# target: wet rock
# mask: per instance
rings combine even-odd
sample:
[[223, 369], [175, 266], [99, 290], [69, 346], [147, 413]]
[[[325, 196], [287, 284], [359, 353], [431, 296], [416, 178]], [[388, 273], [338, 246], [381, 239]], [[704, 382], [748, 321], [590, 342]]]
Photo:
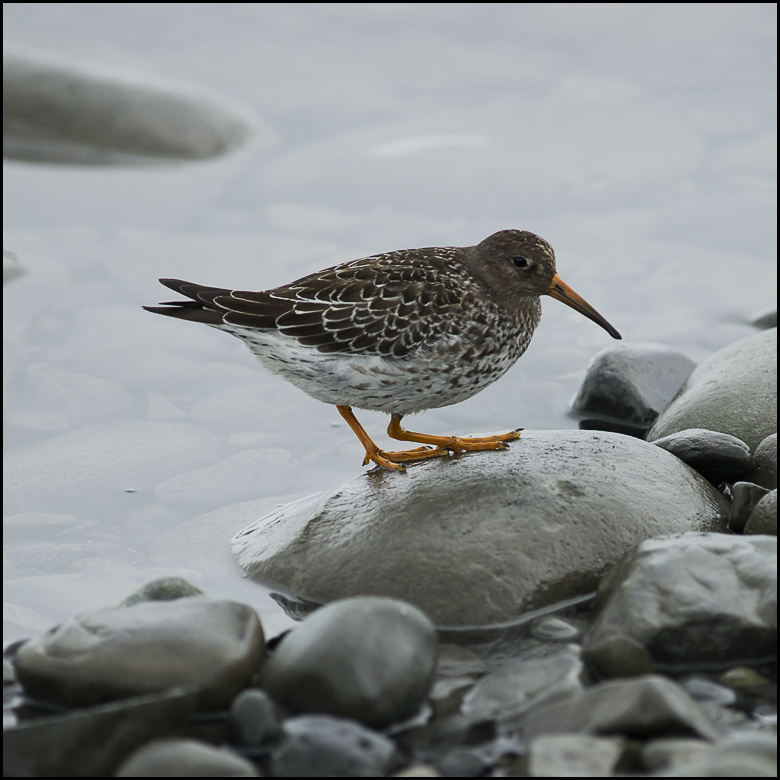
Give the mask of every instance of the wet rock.
[[777, 433], [765, 438], [758, 446], [753, 455], [751, 471], [745, 475], [744, 479], [771, 490], [777, 489]]
[[82, 709], [62, 715], [44, 717], [24, 722], [3, 731], [3, 762], [4, 776], [85, 776], [90, 777], [111, 776], [116, 768], [136, 749], [156, 737], [177, 733], [184, 728], [197, 700], [197, 690], [177, 688], [167, 691]]
[[488, 767], [482, 757], [474, 749], [462, 748], [456, 748], [447, 752], [436, 761], [436, 767], [442, 777], [478, 777], [483, 775]]
[[519, 661], [501, 670], [484, 676], [464, 698], [461, 707], [462, 714], [473, 721], [493, 719], [507, 720], [514, 719], [529, 709], [542, 703], [568, 697], [583, 691], [583, 683], [587, 678], [577, 645], [556, 656], [530, 661]]
[[18, 54], [4, 56], [3, 73], [4, 104], [3, 111], [4, 158], [61, 163], [96, 164], [134, 164], [156, 160], [197, 160], [218, 156], [243, 143], [250, 136], [252, 125], [247, 114], [208, 98], [146, 83], [52, 60]]
[[698, 676], [694, 676], [687, 679], [680, 681], [683, 687], [696, 702], [700, 704], [712, 704], [725, 707], [735, 704], [737, 700], [737, 696], [733, 689], [725, 685], [721, 685], [706, 678]]
[[280, 777], [332, 776], [383, 776], [388, 774], [399, 761], [394, 743], [389, 739], [355, 722], [326, 715], [309, 715], [290, 718], [284, 721], [282, 742], [270, 753], [270, 775]]
[[757, 316], [750, 323], [755, 327], [761, 329], [777, 328], [777, 309], [773, 309]]
[[430, 689], [435, 668], [437, 639], [434, 626], [424, 614], [409, 604], [386, 598], [356, 597], [335, 602], [316, 611], [284, 637], [264, 666], [261, 675], [262, 685], [274, 699], [293, 712], [322, 712], [354, 719], [376, 727], [383, 727], [412, 716]]
[[756, 506], [747, 522], [744, 531], [744, 535], [777, 535], [777, 489], [770, 492], [762, 498]]
[[[636, 429], [635, 435], [641, 436], [673, 398], [695, 367], [695, 363], [683, 354], [663, 344], [645, 343], [613, 345], [597, 353], [591, 360], [583, 384], [571, 404], [572, 412], [587, 421], [587, 429], [599, 429], [599, 421]], [[615, 430], [612, 426], [603, 430]]]
[[672, 769], [665, 771], [662, 776], [736, 777], [740, 776], [763, 777], [776, 777], [777, 752], [775, 735], [743, 732], [734, 734], [732, 738], [723, 740], [709, 750], [702, 750], [691, 762], [680, 762], [673, 765]]
[[256, 747], [269, 742], [276, 738], [280, 732], [280, 727], [275, 704], [265, 691], [257, 689], [248, 689], [241, 692], [233, 701], [230, 708], [228, 723], [228, 733], [231, 739], [237, 744], [248, 747]]
[[165, 577], [153, 581], [143, 586], [122, 602], [121, 606], [131, 606], [137, 603], [148, 601], [165, 601], [188, 597], [204, 595], [202, 591], [182, 578], [178, 577]]
[[600, 575], [642, 539], [689, 530], [723, 530], [728, 507], [724, 498], [708, 482], [672, 455], [643, 441], [613, 433], [563, 430], [528, 432], [506, 452], [476, 453], [441, 462], [413, 465], [405, 474], [373, 472], [357, 477], [329, 494], [320, 494], [281, 508], [241, 532], [234, 541], [234, 554], [247, 574], [260, 582], [319, 603], [368, 592], [402, 599], [418, 606], [440, 626], [475, 625], [512, 620], [526, 611], [595, 590]]
[[236, 693], [246, 686], [263, 659], [264, 645], [262, 628], [253, 610], [242, 604], [198, 598], [186, 598], [173, 601], [149, 602], [84, 614], [70, 619], [22, 646], [17, 653], [15, 664], [19, 680], [29, 694], [43, 700], [69, 705], [80, 706], [147, 693], [179, 685], [192, 685], [199, 689], [198, 709], [226, 708]]
[[647, 649], [656, 661], [671, 665], [704, 662], [723, 662], [731, 659], [760, 658], [772, 654], [776, 645], [776, 540], [769, 537], [739, 537], [721, 534], [688, 534], [644, 541], [604, 578], [598, 592], [597, 605], [599, 612], [585, 642], [586, 648], [597, 646], [608, 638], [626, 635]]
[[551, 641], [560, 640], [572, 640], [576, 638], [580, 632], [578, 628], [567, 621], [553, 616], [547, 616], [535, 622], [532, 627], [531, 632], [533, 636], [539, 639]]
[[607, 679], [619, 677], [631, 677], [653, 673], [655, 664], [652, 657], [648, 651], [641, 643], [627, 635], [617, 633], [589, 641], [583, 650], [583, 658], [589, 668], [597, 679]]
[[155, 740], [139, 749], [123, 763], [116, 773], [115, 777], [206, 777], [261, 776], [259, 772], [252, 762], [225, 749], [219, 748], [191, 739]]
[[729, 529], [736, 533], [743, 533], [746, 525], [755, 508], [769, 490], [754, 483], [741, 481], [734, 484], [732, 488], [732, 494], [733, 498], [729, 523]]
[[544, 777], [609, 777], [616, 771], [625, 750], [626, 740], [619, 737], [602, 737], [574, 734], [557, 734], [537, 737], [529, 746], [528, 764], [529, 776]]
[[682, 431], [654, 440], [653, 443], [678, 457], [715, 485], [724, 480], [732, 482], [747, 472], [751, 465], [750, 449], [745, 443], [733, 436], [702, 429], [691, 429]]
[[776, 432], [776, 418], [777, 330], [772, 329], [751, 336], [724, 347], [699, 365], [688, 378], [674, 399], [658, 418], [646, 436], [647, 440], [652, 441], [686, 429], [701, 428], [732, 435], [743, 441], [753, 450], [769, 435]]
[[485, 663], [472, 649], [453, 644], [439, 644], [436, 672], [437, 676], [446, 677], [461, 677], [467, 675], [483, 675], [488, 670]]
[[613, 735], [618, 734], [643, 739], [658, 735], [693, 735], [715, 740], [717, 733], [703, 713], [681, 686], [667, 678], [655, 675], [608, 681], [593, 685], [580, 694], [558, 703], [532, 710], [526, 717], [523, 726], [524, 737], [530, 739], [543, 734], [576, 733]]
[[700, 760], [707, 754], [714, 750], [713, 744], [703, 739], [685, 738], [661, 738], [648, 741], [642, 748], [640, 755], [642, 767], [649, 772], [686, 765]]

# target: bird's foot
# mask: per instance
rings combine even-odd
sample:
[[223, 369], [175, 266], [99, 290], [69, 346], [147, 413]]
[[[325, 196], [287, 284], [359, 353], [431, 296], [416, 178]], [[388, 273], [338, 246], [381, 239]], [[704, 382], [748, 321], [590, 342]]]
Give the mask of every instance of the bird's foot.
[[500, 450], [509, 448], [507, 442], [519, 439], [522, 429], [518, 429], [502, 434], [484, 437], [437, 436], [404, 430], [401, 426], [401, 416], [393, 414], [388, 429], [388, 435], [392, 438], [397, 440], [414, 442], [433, 446], [438, 449], [444, 449], [452, 452], [463, 451]]
[[433, 448], [425, 446], [409, 450], [391, 452], [387, 452], [377, 448], [371, 451], [367, 450], [365, 456], [363, 463], [364, 466], [372, 462], [384, 469], [398, 471], [405, 471], [404, 462], [422, 460], [435, 457], [448, 457], [451, 450], [443, 448]]
[[503, 434], [485, 437], [461, 437], [455, 436], [449, 437], [447, 442], [438, 443], [438, 446], [453, 451], [470, 451], [493, 450], [501, 450], [510, 448], [507, 442], [514, 441], [520, 438], [522, 429], [516, 429], [516, 430]]

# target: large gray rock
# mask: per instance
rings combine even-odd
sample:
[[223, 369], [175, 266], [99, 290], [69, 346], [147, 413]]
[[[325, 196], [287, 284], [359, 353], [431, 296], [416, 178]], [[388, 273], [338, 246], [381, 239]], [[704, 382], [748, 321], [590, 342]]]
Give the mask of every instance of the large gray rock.
[[178, 733], [185, 728], [196, 703], [198, 693], [196, 689], [176, 688], [170, 690], [78, 710], [61, 715], [33, 719], [3, 730], [3, 776], [62, 776], [107, 777], [135, 750], [154, 738]]
[[205, 159], [222, 154], [246, 141], [253, 129], [249, 114], [206, 97], [152, 84], [146, 79], [129, 79], [86, 67], [33, 56], [14, 54], [3, 57], [3, 119], [4, 157], [23, 160], [83, 164], [136, 163], [140, 160]]
[[581, 693], [558, 703], [532, 710], [527, 716], [523, 726], [523, 734], [528, 739], [544, 734], [574, 733], [611, 735], [619, 734], [642, 739], [658, 735], [692, 735], [715, 740], [717, 732], [697, 704], [680, 685], [668, 678], [655, 675], [608, 681], [591, 686]]
[[324, 602], [359, 594], [378, 594], [398, 598], [418, 606], [439, 625], [476, 625], [512, 619], [529, 610], [596, 589], [600, 575], [637, 543], [659, 535], [692, 530], [721, 530], [729, 509], [724, 499], [708, 482], [668, 452], [631, 437], [605, 432], [563, 430], [528, 432], [506, 452], [480, 453], [412, 466], [405, 474], [374, 472], [357, 477], [331, 493], [320, 494], [280, 508], [237, 535], [233, 550], [241, 567], [255, 580], [312, 601]]
[[683, 535], [645, 541], [602, 579], [597, 601], [600, 611], [586, 639], [587, 652], [616, 637], [626, 637], [645, 647], [657, 662], [672, 664], [708, 663], [771, 656], [776, 648], [776, 538], [764, 536], [744, 537], [721, 534], [688, 533]]
[[743, 441], [753, 450], [768, 436], [777, 432], [777, 395], [776, 390], [777, 368], [777, 332], [775, 328], [742, 339], [721, 349], [699, 365], [688, 378], [676, 397], [660, 415], [646, 436], [647, 440], [652, 441], [686, 429], [701, 428], [732, 435]]
[[642, 431], [647, 429], [673, 398], [696, 365], [690, 358], [666, 345], [651, 343], [624, 343], [607, 347], [592, 358], [582, 385], [571, 405], [572, 413], [589, 421], [588, 428], [599, 428], [597, 421], [622, 424]]
[[517, 661], [483, 677], [464, 697], [460, 709], [461, 713], [472, 721], [495, 719], [513, 720], [534, 706], [582, 692], [588, 677], [580, 657], [579, 647], [575, 645], [556, 656], [526, 661]]
[[744, 475], [751, 465], [750, 449], [745, 443], [733, 436], [703, 429], [691, 429], [672, 434], [653, 441], [654, 444], [670, 452], [682, 460], [715, 485], [724, 480], [732, 482]]
[[764, 439], [758, 446], [753, 454], [751, 471], [743, 477], [747, 480], [770, 490], [776, 489], [777, 485], [777, 434], [775, 433]]
[[191, 739], [157, 739], [145, 745], [128, 758], [116, 772], [115, 777], [214, 777], [261, 776], [259, 772], [252, 762], [228, 750], [219, 748]]
[[198, 703], [199, 709], [222, 709], [246, 685], [263, 660], [264, 640], [261, 626], [254, 611], [242, 604], [193, 597], [169, 601], [153, 601], [80, 615], [68, 620], [22, 646], [16, 655], [15, 666], [19, 680], [28, 693], [37, 698], [68, 705], [80, 706], [152, 692], [179, 685], [195, 686], [199, 692]]
[[412, 716], [431, 687], [436, 663], [437, 638], [434, 626], [422, 612], [409, 604], [392, 599], [373, 597], [358, 597], [335, 602], [316, 611], [284, 637], [261, 671], [262, 685], [275, 700], [294, 712], [320, 712], [354, 719], [375, 727], [383, 727]]
[[538, 777], [610, 777], [617, 771], [620, 760], [626, 748], [626, 740], [619, 737], [599, 737], [577, 734], [556, 734], [540, 736], [533, 740], [528, 748], [528, 775]]
[[348, 776], [385, 776], [393, 769], [398, 761], [398, 755], [394, 743], [388, 738], [352, 721], [325, 715], [310, 715], [290, 718], [283, 723], [282, 741], [272, 750], [270, 757], [270, 774], [277, 777]]
[[744, 535], [777, 535], [777, 488], [771, 491], [760, 500], [751, 514], [745, 526], [744, 531]]

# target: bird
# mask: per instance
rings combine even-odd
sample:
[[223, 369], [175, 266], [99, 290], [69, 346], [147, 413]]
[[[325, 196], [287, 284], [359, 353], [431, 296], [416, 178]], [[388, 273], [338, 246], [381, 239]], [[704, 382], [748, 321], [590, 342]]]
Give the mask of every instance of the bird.
[[[472, 247], [432, 247], [393, 251], [341, 263], [275, 288], [253, 292], [206, 286], [166, 277], [158, 281], [187, 299], [142, 308], [154, 313], [209, 325], [242, 339], [263, 365], [321, 402], [334, 405], [365, 448], [364, 466], [372, 462], [385, 470], [404, 471], [407, 462], [447, 456], [460, 451], [503, 450], [520, 437], [522, 428], [487, 437], [432, 435], [405, 430], [401, 424], [403, 416], [464, 401], [499, 379], [524, 354], [541, 319], [541, 295], [551, 296], [603, 327], [615, 340], [622, 337], [615, 328], [557, 275], [554, 250], [546, 240], [526, 230], [507, 229], [496, 232]], [[387, 432], [392, 439], [421, 444], [418, 448], [391, 452], [381, 450], [357, 420], [352, 407], [391, 414]]]

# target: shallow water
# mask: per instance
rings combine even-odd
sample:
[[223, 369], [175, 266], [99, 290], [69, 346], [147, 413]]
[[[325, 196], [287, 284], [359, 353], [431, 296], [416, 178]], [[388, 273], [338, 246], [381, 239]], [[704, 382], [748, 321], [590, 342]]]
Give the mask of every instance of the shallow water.
[[[272, 635], [289, 621], [262, 589], [241, 579], [227, 552], [231, 535], [280, 503], [337, 485], [361, 472], [362, 447], [337, 414], [263, 369], [240, 342], [212, 329], [152, 316], [139, 307], [172, 297], [156, 280], [163, 275], [245, 290], [271, 287], [337, 262], [396, 248], [476, 243], [493, 231], [511, 226], [538, 232], [556, 247], [559, 275], [609, 319], [627, 340], [669, 343], [696, 360], [751, 332], [748, 319], [775, 305], [775, 6], [594, 4], [398, 5], [159, 4], [153, 5], [5, 4], [5, 39], [15, 46], [208, 89], [257, 113], [255, 140], [231, 155], [207, 162], [136, 167], [85, 167], [5, 162], [5, 247], [19, 254], [27, 272], [5, 287], [5, 388], [6, 640], [30, 635], [75, 612], [117, 603], [146, 580], [177, 573], [209, 592], [252, 602]], [[544, 318], [526, 355], [502, 380], [463, 404], [425, 413], [412, 426], [433, 434], [577, 427], [566, 411], [592, 354], [613, 342], [603, 330], [551, 299], [543, 300]], [[375, 412], [358, 416], [382, 444], [386, 418]]]

